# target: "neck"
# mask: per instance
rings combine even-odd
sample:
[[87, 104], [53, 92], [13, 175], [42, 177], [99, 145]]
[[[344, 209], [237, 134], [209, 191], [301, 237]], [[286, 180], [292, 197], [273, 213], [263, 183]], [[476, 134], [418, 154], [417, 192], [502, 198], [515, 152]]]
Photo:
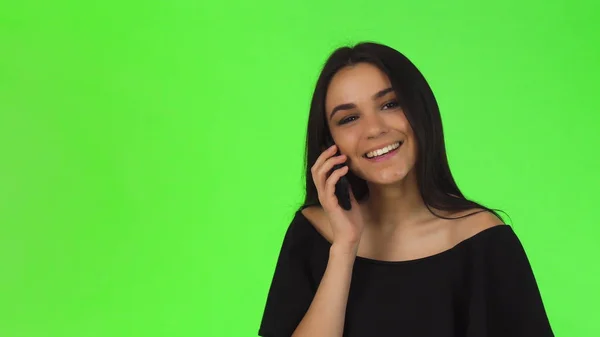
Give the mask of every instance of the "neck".
[[425, 219], [429, 218], [432, 214], [426, 206], [419, 192], [415, 173], [412, 169], [407, 176], [399, 182], [393, 185], [379, 185], [369, 183], [369, 197], [364, 201], [363, 210], [365, 220], [370, 229], [378, 232], [389, 233], [401, 229], [408, 229], [416, 226]]

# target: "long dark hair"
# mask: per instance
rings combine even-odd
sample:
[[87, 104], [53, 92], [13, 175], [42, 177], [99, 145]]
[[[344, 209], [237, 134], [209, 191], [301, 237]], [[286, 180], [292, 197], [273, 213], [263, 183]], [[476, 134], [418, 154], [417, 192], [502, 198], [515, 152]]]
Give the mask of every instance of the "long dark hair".
[[[491, 212], [504, 221], [494, 210], [464, 197], [453, 179], [447, 160], [441, 119], [438, 105], [434, 95], [424, 76], [410, 60], [401, 53], [388, 46], [373, 42], [363, 42], [350, 47], [346, 46], [336, 49], [329, 57], [324, 65], [316, 84], [311, 103], [306, 136], [306, 150], [304, 159], [305, 169], [305, 199], [299, 210], [314, 205], [320, 205], [310, 169], [323, 150], [326, 138], [330, 133], [325, 117], [325, 99], [329, 83], [334, 74], [343, 67], [365, 62], [376, 66], [387, 75], [397, 96], [399, 104], [402, 108], [415, 134], [418, 149], [415, 167], [418, 186], [424, 202], [432, 214], [441, 218], [450, 219], [434, 213], [430, 207], [446, 211], [461, 211], [476, 208]], [[369, 195], [366, 181], [349, 171], [346, 175], [350, 182], [352, 191], [359, 202]], [[464, 216], [471, 216], [475, 212]]]

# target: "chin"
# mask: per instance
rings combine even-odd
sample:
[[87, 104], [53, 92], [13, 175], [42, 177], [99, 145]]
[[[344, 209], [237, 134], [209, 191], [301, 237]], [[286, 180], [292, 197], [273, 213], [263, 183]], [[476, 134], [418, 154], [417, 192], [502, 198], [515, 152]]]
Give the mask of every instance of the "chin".
[[384, 170], [380, 172], [373, 176], [369, 177], [368, 181], [375, 184], [382, 185], [392, 185], [399, 182], [403, 180], [407, 177], [407, 172], [398, 168], [397, 170]]

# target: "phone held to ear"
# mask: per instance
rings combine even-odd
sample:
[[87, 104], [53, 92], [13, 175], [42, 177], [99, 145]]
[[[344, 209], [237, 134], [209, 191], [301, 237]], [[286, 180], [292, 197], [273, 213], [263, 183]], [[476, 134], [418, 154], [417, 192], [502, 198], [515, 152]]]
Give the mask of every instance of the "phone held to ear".
[[[341, 176], [335, 186], [335, 194], [338, 200], [339, 206], [345, 210], [351, 210], [350, 191], [350, 183], [345, 175]], [[329, 134], [326, 141], [327, 148], [328, 148], [334, 145], [333, 140]], [[334, 171], [346, 165], [344, 164], [336, 164], [333, 168], [329, 173], [328, 176]], [[336, 156], [340, 155], [339, 147], [335, 155]]]

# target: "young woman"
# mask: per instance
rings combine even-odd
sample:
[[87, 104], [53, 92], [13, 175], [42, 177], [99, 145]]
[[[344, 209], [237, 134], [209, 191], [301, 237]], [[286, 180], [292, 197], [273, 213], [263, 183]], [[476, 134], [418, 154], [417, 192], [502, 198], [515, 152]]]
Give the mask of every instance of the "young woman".
[[[308, 120], [306, 162], [306, 197], [303, 205], [296, 211], [283, 241], [258, 334], [265, 337], [369, 337], [392, 336], [544, 337], [553, 335], [529, 261], [517, 236], [495, 211], [465, 198], [454, 181], [447, 162], [440, 112], [433, 93], [422, 74], [405, 56], [390, 47], [375, 43], [361, 43], [355, 46], [339, 48], [329, 57], [316, 84]], [[335, 193], [335, 186], [342, 176], [350, 182], [351, 210], [343, 209]], [[325, 148], [329, 136], [336, 143], [333, 147]], [[335, 164], [344, 164], [344, 168], [334, 169]]]

